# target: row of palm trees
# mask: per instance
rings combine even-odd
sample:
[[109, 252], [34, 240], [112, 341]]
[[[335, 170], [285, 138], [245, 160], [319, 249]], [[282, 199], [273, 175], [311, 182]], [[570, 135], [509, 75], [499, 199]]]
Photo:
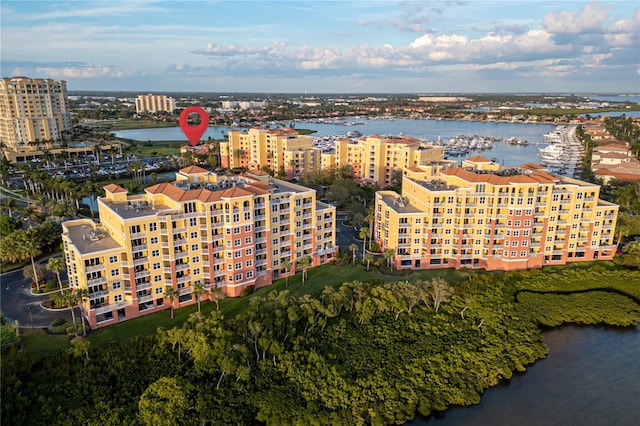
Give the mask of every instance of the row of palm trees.
[[[192, 293], [196, 298], [199, 314], [201, 311], [201, 301], [203, 296], [206, 296], [210, 301], [214, 301], [216, 304], [216, 310], [219, 311], [220, 307], [219, 302], [226, 297], [226, 296], [222, 289], [216, 286], [209, 289], [201, 282], [198, 282], [193, 285]], [[165, 297], [169, 299], [171, 311], [171, 318], [174, 319], [174, 301], [179, 298], [179, 291], [172, 287], [165, 288]]]

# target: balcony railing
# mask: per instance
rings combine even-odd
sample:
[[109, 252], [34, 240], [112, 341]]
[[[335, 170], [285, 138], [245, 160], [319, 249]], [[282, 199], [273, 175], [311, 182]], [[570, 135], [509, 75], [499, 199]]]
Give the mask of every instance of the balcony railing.
[[136, 284], [136, 290], [138, 291], [148, 289], [152, 286], [150, 282], [144, 282]]
[[153, 300], [153, 295], [144, 295], [146, 296], [142, 296], [138, 297], [138, 302], [141, 303], [145, 303], [152, 302]]
[[188, 282], [192, 279], [191, 278], [189, 275], [185, 275], [187, 276], [180, 277], [176, 279], [176, 283], [179, 284]]
[[89, 299], [92, 300], [99, 299], [97, 298], [103, 297], [107, 297], [109, 293], [109, 291], [107, 290], [98, 290], [100, 291], [95, 291], [91, 293], [89, 293]]
[[190, 294], [194, 291], [193, 290], [191, 287], [188, 287], [184, 288], [180, 288], [179, 287], [178, 292], [180, 296], [188, 294]]
[[124, 301], [119, 303], [111, 304], [106, 304], [99, 307], [94, 308], [93, 310], [97, 316], [98, 315], [104, 314], [110, 312], [111, 312], [118, 309], [124, 308], [131, 305], [131, 301]]
[[107, 281], [106, 277], [98, 277], [100, 278], [91, 279], [87, 281], [87, 285], [89, 286], [100, 285], [105, 284]]
[[142, 265], [148, 263], [148, 258], [146, 257], [142, 257], [133, 260], [133, 265], [136, 266]]
[[105, 270], [105, 265], [103, 264], [97, 264], [99, 265], [86, 266], [85, 269], [86, 273], [89, 273], [101, 271]]

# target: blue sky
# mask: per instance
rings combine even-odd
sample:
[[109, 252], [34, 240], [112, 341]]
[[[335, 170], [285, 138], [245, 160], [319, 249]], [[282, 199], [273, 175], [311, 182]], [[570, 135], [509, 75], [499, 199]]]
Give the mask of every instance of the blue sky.
[[1, 77], [20, 75], [68, 80], [68, 90], [119, 90], [149, 92], [194, 91], [218, 92], [343, 93], [566, 92], [640, 92], [640, 2], [636, 0], [608, 1], [344, 1], [79, 1], [2, 1], [0, 8]]

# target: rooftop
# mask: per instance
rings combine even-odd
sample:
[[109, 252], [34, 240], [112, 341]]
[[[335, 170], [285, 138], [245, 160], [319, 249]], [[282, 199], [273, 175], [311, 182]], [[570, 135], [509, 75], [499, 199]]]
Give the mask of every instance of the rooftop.
[[103, 230], [95, 227], [89, 224], [81, 224], [67, 226], [69, 236], [81, 254], [85, 254], [113, 249], [122, 247]]
[[384, 203], [398, 213], [422, 213], [422, 211], [409, 203], [409, 200], [395, 193], [387, 191], [382, 191], [378, 193]]

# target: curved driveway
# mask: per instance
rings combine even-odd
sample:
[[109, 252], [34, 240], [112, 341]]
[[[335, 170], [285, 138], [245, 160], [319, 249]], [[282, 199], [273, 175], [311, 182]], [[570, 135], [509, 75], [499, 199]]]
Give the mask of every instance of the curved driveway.
[[29, 289], [30, 281], [24, 278], [22, 269], [0, 275], [0, 282], [1, 287], [0, 298], [0, 308], [5, 317], [11, 320], [18, 320], [20, 327], [28, 327], [45, 328], [49, 326], [51, 322], [57, 318], [62, 318], [71, 320], [71, 314], [68, 309], [57, 311], [50, 311], [42, 308], [39, 304], [46, 300], [49, 300], [49, 294], [39, 295], [32, 295]]

